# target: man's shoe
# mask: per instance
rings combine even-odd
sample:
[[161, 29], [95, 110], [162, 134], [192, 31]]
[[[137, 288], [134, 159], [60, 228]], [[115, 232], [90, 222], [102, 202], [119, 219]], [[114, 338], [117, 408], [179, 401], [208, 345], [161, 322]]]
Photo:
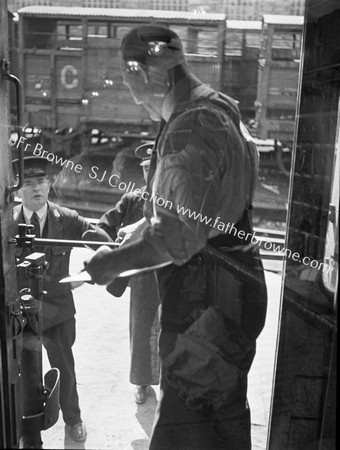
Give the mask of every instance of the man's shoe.
[[80, 422], [72, 426], [68, 426], [68, 431], [72, 439], [77, 442], [83, 442], [86, 440], [87, 436], [87, 432], [84, 423]]
[[147, 399], [148, 395], [148, 386], [146, 385], [140, 385], [138, 386], [137, 386], [134, 392], [135, 399], [136, 403], [141, 404], [145, 403]]

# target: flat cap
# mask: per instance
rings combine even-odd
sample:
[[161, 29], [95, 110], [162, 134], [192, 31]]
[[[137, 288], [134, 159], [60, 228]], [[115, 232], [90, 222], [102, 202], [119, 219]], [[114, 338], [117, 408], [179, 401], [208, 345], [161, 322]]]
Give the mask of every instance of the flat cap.
[[[42, 158], [37, 156], [30, 156], [28, 157], [24, 157], [24, 176], [25, 178], [41, 176], [46, 176], [46, 172], [49, 162], [46, 158]], [[19, 161], [20, 160], [16, 159], [12, 161], [13, 170], [13, 174], [18, 177], [19, 169]]]
[[159, 25], [143, 25], [131, 29], [124, 37], [121, 44], [121, 51], [123, 60], [128, 60], [137, 61], [149, 65], [154, 65], [165, 64], [167, 67], [176, 65], [185, 59], [182, 44], [178, 35], [173, 31], [165, 26]]

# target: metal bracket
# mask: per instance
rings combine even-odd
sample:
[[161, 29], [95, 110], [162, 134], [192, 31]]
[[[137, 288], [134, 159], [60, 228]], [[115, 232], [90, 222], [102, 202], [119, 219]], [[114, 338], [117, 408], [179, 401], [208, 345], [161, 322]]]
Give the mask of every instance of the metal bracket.
[[[23, 110], [22, 103], [22, 86], [20, 80], [12, 74], [10, 72], [10, 62], [6, 59], [2, 59], [2, 70], [4, 74], [5, 79], [15, 84], [16, 95], [17, 131], [20, 143], [21, 128], [22, 114]], [[18, 158], [19, 174], [19, 178], [17, 183], [6, 187], [6, 199], [11, 202], [13, 192], [19, 190], [22, 186], [23, 182], [24, 162], [24, 149], [20, 144], [18, 147]]]

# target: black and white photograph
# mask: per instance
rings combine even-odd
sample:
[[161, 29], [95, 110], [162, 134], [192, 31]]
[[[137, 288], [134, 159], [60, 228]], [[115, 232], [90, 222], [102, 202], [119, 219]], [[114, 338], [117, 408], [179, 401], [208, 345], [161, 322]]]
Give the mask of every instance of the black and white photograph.
[[0, 0], [0, 449], [101, 450], [336, 450], [337, 316], [339, 256], [340, 52], [340, 1], [334, 0]]

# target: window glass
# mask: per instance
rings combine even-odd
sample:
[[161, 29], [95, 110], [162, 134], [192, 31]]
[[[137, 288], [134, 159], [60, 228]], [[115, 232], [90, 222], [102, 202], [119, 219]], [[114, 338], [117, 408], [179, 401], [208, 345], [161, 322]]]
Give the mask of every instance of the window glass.
[[78, 41], [82, 40], [82, 25], [80, 24], [65, 23], [59, 22], [57, 26], [57, 38], [59, 41], [68, 40]]
[[89, 22], [88, 26], [88, 30], [87, 34], [89, 38], [107, 38], [108, 36], [108, 31], [109, 29], [108, 24], [104, 23], [96, 22]]
[[207, 30], [203, 30], [198, 33], [197, 40], [198, 40], [197, 51], [198, 54], [207, 55], [217, 55], [218, 37], [218, 33], [217, 31]]
[[275, 33], [273, 37], [272, 54], [272, 59], [280, 59], [284, 60], [291, 59], [300, 59], [301, 43], [301, 34], [295, 33]]
[[242, 49], [243, 37], [242, 32], [230, 30], [227, 30], [225, 53], [227, 55], [237, 55], [241, 56], [242, 54]]
[[[326, 237], [324, 257], [323, 259], [324, 267], [329, 268], [329, 270], [322, 271], [322, 276], [323, 282], [327, 290], [335, 294], [337, 288], [339, 269], [339, 198], [340, 200], [339, 191], [339, 186], [340, 182], [339, 178], [340, 166], [340, 113], [338, 117], [337, 136], [335, 146], [334, 168], [333, 173], [331, 187], [331, 195], [329, 207], [327, 231]], [[339, 106], [339, 114], [340, 112], [340, 104]]]

